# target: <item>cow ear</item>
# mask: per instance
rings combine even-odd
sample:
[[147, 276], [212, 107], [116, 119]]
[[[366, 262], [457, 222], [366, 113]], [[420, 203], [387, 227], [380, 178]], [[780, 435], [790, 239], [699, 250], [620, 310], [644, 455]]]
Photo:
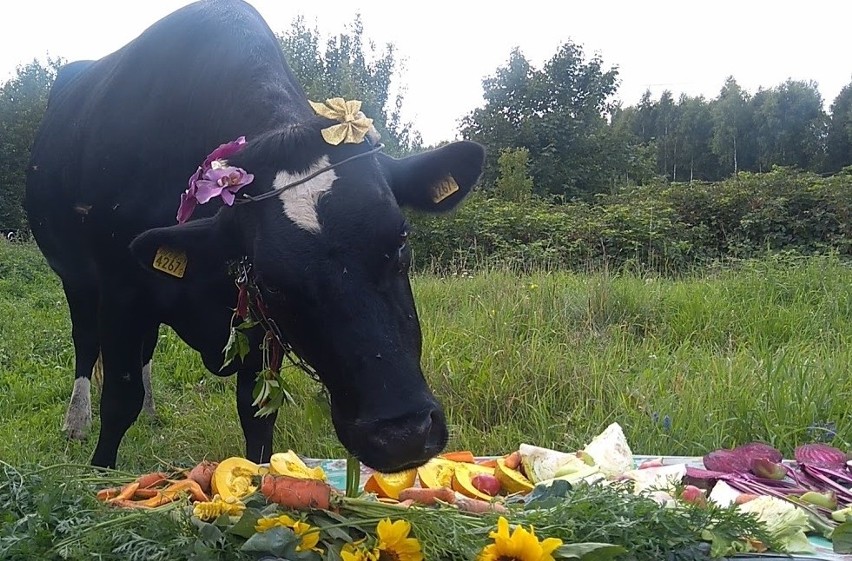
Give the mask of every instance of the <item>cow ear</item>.
[[237, 259], [243, 255], [239, 234], [222, 211], [215, 216], [194, 220], [185, 224], [151, 229], [141, 234], [131, 242], [130, 250], [143, 267], [176, 279], [190, 279], [205, 276], [214, 271], [220, 271], [226, 267], [229, 261]]
[[399, 205], [421, 211], [436, 213], [449, 211], [458, 205], [466, 196], [481, 176], [486, 152], [481, 144], [469, 141], [458, 141], [427, 152], [399, 159], [381, 154], [379, 159]]

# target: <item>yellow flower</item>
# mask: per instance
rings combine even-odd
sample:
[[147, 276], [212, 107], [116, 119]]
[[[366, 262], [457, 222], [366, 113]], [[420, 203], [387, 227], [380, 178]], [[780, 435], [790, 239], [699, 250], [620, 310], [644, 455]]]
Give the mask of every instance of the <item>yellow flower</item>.
[[214, 520], [223, 514], [238, 516], [242, 514], [246, 507], [242, 502], [236, 499], [222, 499], [219, 495], [215, 495], [212, 501], [196, 503], [193, 509], [193, 515], [204, 521], [210, 521]]
[[420, 542], [415, 538], [408, 538], [411, 528], [410, 522], [402, 520], [392, 522], [387, 518], [378, 523], [376, 530], [377, 534], [377, 544], [372, 553], [377, 561], [423, 561]]
[[348, 543], [344, 545], [341, 551], [341, 557], [343, 561], [377, 561], [378, 558], [376, 553], [359, 546], [365, 540], [360, 540], [354, 543]]
[[507, 520], [501, 516], [498, 521], [497, 531], [489, 533], [494, 543], [487, 546], [481, 551], [478, 561], [555, 561], [551, 553], [562, 545], [562, 540], [555, 538], [548, 538], [540, 542], [534, 533], [533, 528], [529, 531], [518, 525], [510, 536], [509, 531], [509, 525]]
[[300, 543], [296, 548], [297, 552], [312, 550], [322, 552], [322, 549], [316, 547], [320, 538], [320, 530], [305, 522], [296, 520], [285, 514], [274, 517], [266, 517], [258, 520], [255, 528], [257, 532], [264, 532], [278, 526], [289, 528], [301, 539]]

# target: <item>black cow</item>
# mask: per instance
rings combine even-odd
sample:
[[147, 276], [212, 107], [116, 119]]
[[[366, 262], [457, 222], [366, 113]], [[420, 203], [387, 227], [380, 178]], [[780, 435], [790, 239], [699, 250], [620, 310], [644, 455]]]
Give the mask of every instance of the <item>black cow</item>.
[[[250, 460], [265, 461], [271, 456], [274, 416], [257, 416], [251, 393], [262, 361], [260, 326], [250, 332], [251, 353], [221, 369], [238, 295], [233, 274], [234, 263], [247, 262], [271, 320], [296, 352], [314, 368], [331, 395], [332, 419], [340, 441], [367, 465], [389, 472], [421, 464], [444, 448], [448, 434], [442, 409], [427, 386], [420, 367], [421, 333], [407, 273], [410, 260], [407, 223], [400, 206], [438, 213], [454, 208], [478, 181], [485, 156], [482, 146], [459, 141], [406, 159], [394, 159], [378, 151], [373, 135], [333, 144], [323, 134], [354, 116], [336, 120], [311, 105], [288, 67], [274, 34], [254, 8], [239, 0], [204, 0], [187, 6], [160, 20], [123, 48], [99, 60], [75, 63], [60, 72], [34, 146], [28, 174], [26, 206], [33, 233], [49, 264], [62, 280], [72, 319], [76, 359], [75, 398], [84, 414], [66, 420], [78, 437], [86, 428], [90, 373], [100, 353], [104, 365], [100, 436], [91, 463], [115, 467], [120, 441], [143, 407], [145, 384], [160, 324], [170, 325], [185, 342], [200, 353], [207, 369], [221, 375], [237, 374], [237, 407]], [[228, 193], [196, 207], [190, 221], [176, 225], [176, 213], [183, 198], [193, 198], [187, 182], [212, 150], [244, 135], [247, 143], [198, 172], [222, 168], [252, 180], [237, 193], [237, 205], [222, 204]], [[180, 278], [162, 270], [164, 250], [178, 256]]]

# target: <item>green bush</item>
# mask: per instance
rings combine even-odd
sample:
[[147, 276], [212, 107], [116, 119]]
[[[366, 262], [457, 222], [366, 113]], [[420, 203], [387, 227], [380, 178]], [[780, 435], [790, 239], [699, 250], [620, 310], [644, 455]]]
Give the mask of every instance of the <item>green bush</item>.
[[665, 184], [623, 188], [611, 194], [601, 195], [592, 203], [576, 201], [556, 206], [537, 199], [522, 203], [493, 198], [483, 191], [476, 192], [453, 215], [440, 217], [415, 215], [413, 241], [417, 268], [456, 270], [491, 264], [507, 264], [524, 269], [545, 268], [583, 269], [604, 266], [616, 269], [628, 267], [666, 272], [679, 272], [717, 260], [750, 258], [777, 252], [790, 252], [804, 255], [824, 253], [852, 256], [852, 173], [826, 177], [781, 168], [762, 174], [743, 173], [738, 177], [715, 183]]

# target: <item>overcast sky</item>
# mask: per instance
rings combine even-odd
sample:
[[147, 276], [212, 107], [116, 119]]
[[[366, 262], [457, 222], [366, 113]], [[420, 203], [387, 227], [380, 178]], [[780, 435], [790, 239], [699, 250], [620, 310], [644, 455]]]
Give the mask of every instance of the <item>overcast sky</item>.
[[[852, 51], [849, 26], [852, 21], [852, 3], [848, 0], [811, 0], [807, 2], [658, 0], [562, 1], [521, 0], [513, 2], [448, 0], [401, 2], [318, 0], [253, 0], [253, 4], [276, 32], [287, 30], [296, 14], [302, 14], [325, 35], [339, 32], [360, 11], [367, 37], [379, 43], [393, 42], [407, 65], [404, 74], [406, 115], [422, 134], [426, 144], [456, 138], [458, 120], [481, 103], [481, 80], [507, 61], [510, 50], [516, 45], [537, 68], [554, 54], [561, 43], [570, 40], [582, 45], [587, 54], [599, 53], [607, 66], [618, 66], [621, 82], [617, 97], [627, 105], [635, 104], [648, 87], [657, 98], [664, 89], [714, 98], [729, 74], [750, 92], [774, 86], [789, 78], [816, 80], [827, 106], [852, 78]], [[156, 20], [183, 5], [187, 0], [78, 0], [63, 2], [52, 0], [2, 0], [3, 30], [0, 34], [0, 82], [9, 78], [18, 64], [48, 55], [70, 59], [99, 58], [122, 46]], [[199, 28], [199, 41], [211, 40]]]

